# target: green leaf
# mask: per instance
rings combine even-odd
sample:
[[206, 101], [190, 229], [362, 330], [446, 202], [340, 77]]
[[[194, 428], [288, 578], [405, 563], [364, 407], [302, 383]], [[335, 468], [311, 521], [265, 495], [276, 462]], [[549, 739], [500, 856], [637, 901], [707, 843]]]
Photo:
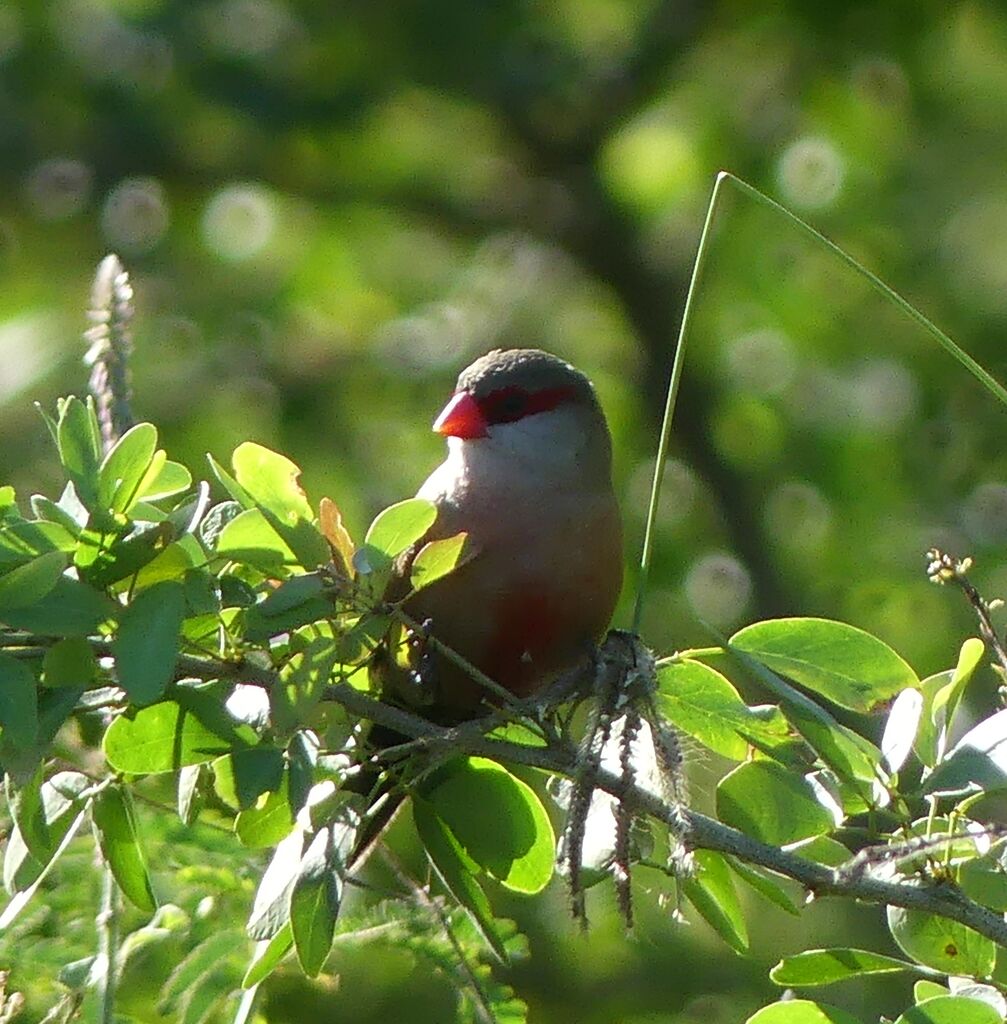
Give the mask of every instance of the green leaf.
[[990, 856], [968, 860], [961, 866], [958, 873], [958, 882], [966, 896], [983, 906], [998, 913], [1007, 912], [1007, 873], [999, 859]]
[[296, 955], [303, 971], [309, 977], [316, 977], [324, 965], [332, 945], [336, 919], [341, 901], [342, 879], [336, 868], [332, 851], [332, 836], [329, 828], [325, 827], [317, 833], [302, 858], [291, 895], [290, 908], [290, 922]]
[[135, 501], [148, 503], [158, 501], [167, 497], [187, 491], [192, 486], [192, 475], [185, 466], [167, 459], [164, 450], [158, 450], [154, 454], [146, 473], [139, 485]]
[[887, 911], [889, 929], [895, 941], [905, 954], [920, 963], [946, 974], [969, 976], [980, 978], [986, 977], [992, 972], [996, 958], [996, 946], [992, 941], [959, 923], [919, 911], [890, 906]]
[[426, 534], [435, 521], [437, 514], [435, 505], [426, 499], [412, 498], [392, 505], [380, 512], [371, 524], [366, 534], [363, 546], [356, 554], [354, 560], [359, 572], [379, 572], [387, 569], [395, 558]]
[[747, 756], [752, 736], [771, 746], [784, 741], [789, 733], [787, 723], [778, 710], [769, 718], [752, 710], [741, 699], [733, 685], [720, 673], [698, 661], [684, 660], [663, 665], [658, 671], [659, 690], [656, 701], [661, 714], [677, 727], [717, 753], [734, 760], [742, 760]]
[[98, 487], [98, 472], [101, 455], [100, 433], [92, 406], [72, 396], [61, 401], [57, 431], [57, 445], [62, 463], [81, 501], [89, 508], [94, 506]]
[[295, 817], [289, 801], [288, 790], [288, 777], [284, 774], [279, 788], [260, 798], [254, 806], [240, 812], [235, 818], [234, 829], [241, 843], [247, 848], [258, 849], [272, 847], [290, 834], [294, 826]]
[[870, 795], [870, 789], [877, 777], [876, 767], [881, 754], [871, 743], [841, 724], [826, 710], [765, 666], [758, 660], [740, 650], [731, 648], [731, 652], [762, 684], [779, 697], [786, 716], [803, 738], [839, 777], [856, 785], [865, 797]]
[[189, 990], [207, 975], [213, 973], [243, 945], [243, 938], [232, 929], [224, 929], [211, 934], [179, 961], [163, 984], [157, 1004], [157, 1012], [163, 1015], [171, 1013]]
[[39, 737], [38, 700], [34, 675], [25, 663], [5, 653], [0, 653], [0, 725], [3, 729], [3, 739], [18, 749], [27, 750], [35, 746]]
[[464, 531], [453, 536], [429, 542], [420, 549], [412, 563], [410, 574], [410, 581], [414, 590], [419, 590], [446, 576], [473, 557], [474, 552], [468, 543], [469, 535]]
[[414, 824], [432, 866], [445, 889], [465, 908], [476, 928], [490, 949], [502, 963], [510, 962], [506, 947], [499, 932], [488, 900], [476, 877], [478, 866], [468, 855], [432, 805], [421, 796], [415, 794], [412, 799], [412, 809]]
[[105, 788], [95, 798], [92, 805], [92, 818], [104, 858], [124, 895], [140, 910], [151, 914], [156, 908], [156, 902], [139, 844], [131, 807], [126, 792], [118, 786], [113, 785]]
[[907, 970], [914, 971], [918, 969], [915, 964], [869, 951], [852, 948], [833, 948], [812, 950], [782, 959], [770, 972], [770, 979], [776, 984], [787, 987], [815, 986], [829, 984], [859, 975], [894, 973]]
[[119, 628], [112, 646], [119, 681], [134, 703], [144, 705], [152, 703], [162, 696], [168, 684], [174, 677], [180, 646], [179, 632], [185, 613], [184, 586], [177, 581], [165, 580], [152, 586], [138, 595], [122, 614]]
[[83, 637], [71, 637], [59, 641], [46, 651], [43, 661], [42, 684], [51, 688], [69, 687], [87, 689], [93, 684], [98, 668], [94, 654], [88, 642]]
[[741, 878], [753, 889], [769, 902], [793, 916], [799, 916], [800, 910], [786, 890], [772, 878], [744, 862], [728, 856], [726, 860], [731, 870]]
[[293, 946], [292, 930], [288, 921], [272, 939], [258, 943], [256, 950], [242, 980], [242, 987], [247, 990], [258, 984], [271, 974]]
[[43, 765], [39, 764], [34, 774], [23, 782], [15, 783], [9, 774], [4, 779], [8, 805], [14, 825], [31, 855], [43, 863], [51, 853], [52, 843], [44, 813], [41, 794], [41, 789], [43, 778]]
[[251, 442], [245, 442], [236, 448], [232, 457], [232, 465], [238, 485], [252, 498], [267, 520], [294, 553], [299, 566], [310, 569], [328, 562], [330, 555], [327, 543], [312, 522], [312, 510], [298, 482], [300, 468], [284, 456]]
[[421, 790], [423, 796], [473, 862], [509, 889], [528, 894], [540, 892], [553, 876], [555, 837], [548, 817], [534, 790], [495, 762], [484, 758], [455, 758], [437, 772]]
[[278, 843], [258, 886], [246, 930], [251, 938], [261, 941], [272, 939], [289, 923], [290, 897], [300, 870], [304, 843], [304, 833], [299, 827]]
[[297, 558], [289, 546], [279, 535], [259, 509], [251, 509], [242, 512], [224, 526], [217, 538], [215, 552], [218, 556], [245, 563], [268, 574], [297, 564]]
[[68, 556], [60, 551], [50, 551], [11, 569], [0, 576], [0, 615], [4, 615], [7, 611], [35, 604], [52, 591], [61, 577], [68, 564]]
[[123, 434], [101, 462], [98, 479], [97, 500], [99, 507], [121, 514], [128, 512], [138, 498], [140, 487], [151, 465], [157, 445], [157, 430], [151, 423], [140, 423], [132, 427]]
[[37, 519], [56, 525], [67, 531], [70, 536], [75, 538], [80, 534], [81, 524], [76, 521], [73, 516], [46, 496], [39, 494], [33, 494], [30, 499], [31, 508]]
[[0, 618], [11, 627], [23, 629], [41, 636], [84, 636], [95, 632], [102, 623], [116, 616], [121, 607], [92, 587], [78, 580], [63, 576], [57, 580], [55, 587], [36, 603], [22, 608], [5, 610]]
[[320, 637], [310, 642], [306, 649], [293, 655], [280, 671], [281, 685], [274, 687], [270, 694], [270, 701], [275, 727], [282, 731], [292, 730], [303, 723], [306, 716], [320, 701], [331, 678], [333, 669], [338, 657], [338, 650], [335, 639], [328, 637]]
[[133, 774], [153, 774], [177, 770], [184, 766], [210, 761], [222, 754], [251, 745], [249, 738], [255, 735], [245, 727], [235, 727], [217, 701], [210, 696], [192, 692], [184, 697], [184, 702], [166, 701], [146, 707], [132, 714], [118, 716], [107, 729], [103, 741], [103, 751], [108, 762], [116, 771]]
[[846, 1011], [838, 1008], [807, 1000], [792, 999], [771, 1004], [761, 1009], [747, 1019], [746, 1024], [861, 1024], [861, 1022]]
[[833, 815], [816, 797], [814, 789], [806, 779], [771, 761], [759, 760], [740, 765], [722, 779], [718, 786], [716, 802], [718, 816], [723, 822], [767, 843], [780, 846], [830, 832], [835, 826]]
[[888, 646], [871, 634], [842, 622], [813, 618], [785, 618], [757, 623], [740, 630], [730, 640], [731, 647], [745, 652], [773, 670], [792, 679], [842, 707], [866, 713], [907, 687], [918, 687], [919, 681], [910, 666]]
[[950, 993], [947, 987], [925, 979], [914, 982], [913, 993], [914, 1003], [920, 1003], [936, 996], [945, 996]]
[[896, 1024], [1002, 1024], [1003, 1016], [987, 1003], [967, 997], [954, 995], [941, 995], [923, 1001], [912, 1007], [897, 1019]]
[[924, 781], [923, 790], [929, 794], [960, 794], [977, 791], [988, 792], [1007, 788], [1007, 710], [1002, 710], [980, 722], [963, 736], [945, 758]]
[[748, 934], [743, 911], [737, 896], [726, 861], [720, 854], [707, 850], [696, 850], [693, 854], [696, 872], [684, 878], [680, 883], [684, 894], [722, 939], [738, 953], [747, 953], [749, 944]]
[[913, 688], [907, 688], [898, 695], [893, 703], [889, 713], [881, 743], [882, 757], [889, 771], [894, 774], [899, 771], [913, 748], [924, 708], [924, 697], [920, 690]]
[[274, 747], [259, 746], [232, 752], [213, 761], [214, 787], [220, 799], [235, 810], [241, 810], [252, 807], [261, 795], [277, 790], [282, 783], [284, 762], [282, 752]]

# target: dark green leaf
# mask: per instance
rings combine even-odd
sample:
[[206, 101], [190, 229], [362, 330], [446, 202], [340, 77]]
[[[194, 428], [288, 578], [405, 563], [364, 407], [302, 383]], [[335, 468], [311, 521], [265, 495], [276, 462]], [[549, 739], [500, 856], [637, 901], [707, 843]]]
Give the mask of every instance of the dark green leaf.
[[3, 739], [17, 748], [30, 749], [38, 742], [39, 732], [38, 703], [35, 678], [25, 663], [7, 654], [0, 653], [0, 725], [3, 729]]
[[785, 889], [771, 877], [747, 864], [732, 857], [726, 857], [726, 861], [733, 872], [741, 878], [753, 889], [768, 901], [791, 915], [796, 916], [800, 915], [800, 909]]
[[92, 818], [104, 858], [123, 893], [138, 909], [151, 914], [156, 908], [156, 902], [139, 843], [131, 806], [128, 801], [128, 794], [118, 786], [113, 785], [105, 788], [96, 796], [92, 805]]
[[908, 687], [918, 687], [919, 681], [910, 666], [888, 646], [871, 634], [842, 622], [815, 618], [785, 618], [757, 623], [740, 630], [730, 640], [731, 647], [745, 652], [773, 670], [790, 678], [841, 706], [853, 710], [866, 712]]
[[489, 947], [501, 962], [507, 963], [509, 959], [505, 945], [500, 935], [487, 898], [476, 877], [478, 865], [465, 851], [432, 805], [421, 796], [413, 795], [412, 810], [415, 827], [433, 867], [444, 888], [465, 908], [477, 929]]
[[707, 850], [697, 850], [693, 853], [695, 872], [682, 880], [681, 885], [683, 893], [727, 944], [741, 954], [748, 951], [748, 935], [743, 912], [725, 860], [720, 854]]
[[0, 615], [5, 615], [8, 611], [36, 604], [53, 590], [68, 564], [68, 556], [60, 551], [50, 551], [4, 572], [0, 577]]
[[282, 782], [284, 764], [282, 752], [273, 747], [260, 746], [230, 753], [217, 759], [212, 763], [215, 790], [220, 798], [236, 811], [251, 807], [262, 794], [277, 790]]
[[58, 579], [55, 586], [40, 600], [30, 606], [4, 611], [0, 618], [10, 626], [29, 631], [42, 636], [83, 636], [95, 632], [100, 624], [115, 616], [119, 610], [119, 606], [89, 585], [63, 575]]
[[291, 895], [290, 908], [290, 921], [295, 951], [302, 969], [307, 976], [314, 977], [321, 971], [332, 945], [336, 919], [341, 901], [342, 881], [332, 849], [332, 834], [326, 826], [316, 834], [307, 850], [303, 855]]
[[57, 641], [44, 655], [42, 681], [45, 686], [53, 688], [71, 687], [82, 689], [88, 689], [94, 681], [98, 667], [93, 651], [85, 639], [81, 637], [72, 637]]
[[113, 648], [119, 682], [134, 703], [142, 705], [150, 704], [158, 699], [174, 676], [180, 645], [179, 633], [185, 613], [184, 587], [177, 581], [165, 580], [141, 592], [123, 612]]

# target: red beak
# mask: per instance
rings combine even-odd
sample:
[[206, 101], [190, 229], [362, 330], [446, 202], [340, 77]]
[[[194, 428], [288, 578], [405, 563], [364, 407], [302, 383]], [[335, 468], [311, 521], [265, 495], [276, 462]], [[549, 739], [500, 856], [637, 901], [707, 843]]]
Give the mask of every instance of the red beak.
[[460, 391], [455, 393], [434, 422], [432, 429], [445, 437], [455, 437], [467, 440], [486, 437], [488, 433], [487, 424], [476, 399], [468, 391]]

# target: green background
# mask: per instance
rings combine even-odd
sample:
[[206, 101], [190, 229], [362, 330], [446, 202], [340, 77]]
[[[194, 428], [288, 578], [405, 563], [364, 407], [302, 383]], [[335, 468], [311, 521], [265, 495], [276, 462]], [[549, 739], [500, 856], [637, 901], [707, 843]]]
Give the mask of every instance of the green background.
[[[726, 167], [788, 205], [890, 283], [1000, 378], [1007, 376], [1007, 17], [997, 3], [781, 4], [567, 0], [489, 3], [64, 0], [0, 7], [0, 476], [24, 498], [57, 488], [57, 466], [32, 403], [84, 388], [81, 333], [92, 269], [107, 250], [122, 256], [137, 287], [135, 413], [157, 424], [171, 456], [199, 470], [206, 450], [225, 462], [238, 441], [254, 438], [300, 463], [309, 497], [333, 496], [357, 537], [379, 508], [412, 492], [440, 457], [441, 441], [427, 429], [462, 365], [492, 346], [539, 345], [571, 359], [594, 378], [612, 423], [632, 585], [661, 408], [685, 289], [716, 171]], [[722, 630], [777, 614], [833, 615], [879, 634], [924, 674], [950, 666], [971, 619], [954, 595], [925, 582], [923, 553], [933, 545], [978, 558], [977, 581], [989, 597], [1006, 592], [1007, 471], [1000, 441], [1004, 411], [931, 340], [844, 267], [768, 211], [730, 193], [716, 226], [680, 396], [642, 635], [660, 652], [711, 641], [700, 620]], [[815, 906], [798, 922], [758, 907], [751, 960], [738, 960], [700, 923], [686, 929], [652, 906], [628, 939], [598, 893], [591, 935], [574, 934], [559, 888], [539, 906], [499, 900], [530, 932], [532, 958], [508, 976], [540, 1022], [735, 1022], [774, 994], [764, 971], [780, 954], [851, 938], [881, 944], [879, 911]], [[378, 947], [334, 958], [340, 989], [281, 976], [262, 1003], [268, 1020], [451, 1020], [449, 989]], [[52, 933], [32, 945], [3, 943], [15, 988], [90, 950], [94, 900], [63, 867], [40, 912]], [[868, 1015], [903, 1005], [906, 983], [838, 990], [833, 1000]], [[692, 759], [696, 803], [706, 805], [721, 765], [698, 750]], [[225, 837], [205, 840], [240, 877], [243, 852]], [[238, 887], [232, 912], [251, 897]]]

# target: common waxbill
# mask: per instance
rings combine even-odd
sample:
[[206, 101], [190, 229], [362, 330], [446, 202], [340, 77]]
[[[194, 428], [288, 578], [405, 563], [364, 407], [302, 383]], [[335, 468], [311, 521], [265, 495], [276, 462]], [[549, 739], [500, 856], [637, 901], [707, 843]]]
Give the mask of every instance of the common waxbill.
[[[404, 609], [441, 641], [518, 697], [528, 696], [588, 656], [611, 618], [622, 581], [621, 525], [611, 477], [611, 441], [604, 415], [589, 379], [564, 360], [537, 349], [492, 350], [462, 371], [449, 401], [432, 426], [447, 439], [448, 456], [417, 491], [437, 506], [437, 520], [422, 542], [467, 532], [466, 559], [455, 571], [405, 600]], [[414, 641], [405, 660], [412, 663], [385, 674], [385, 691], [405, 701], [415, 694], [420, 659], [435, 713], [446, 719], [472, 715], [488, 695], [468, 674], [444, 657]], [[410, 563], [421, 545], [416, 545], [398, 564], [386, 596], [394, 601], [408, 595]]]

